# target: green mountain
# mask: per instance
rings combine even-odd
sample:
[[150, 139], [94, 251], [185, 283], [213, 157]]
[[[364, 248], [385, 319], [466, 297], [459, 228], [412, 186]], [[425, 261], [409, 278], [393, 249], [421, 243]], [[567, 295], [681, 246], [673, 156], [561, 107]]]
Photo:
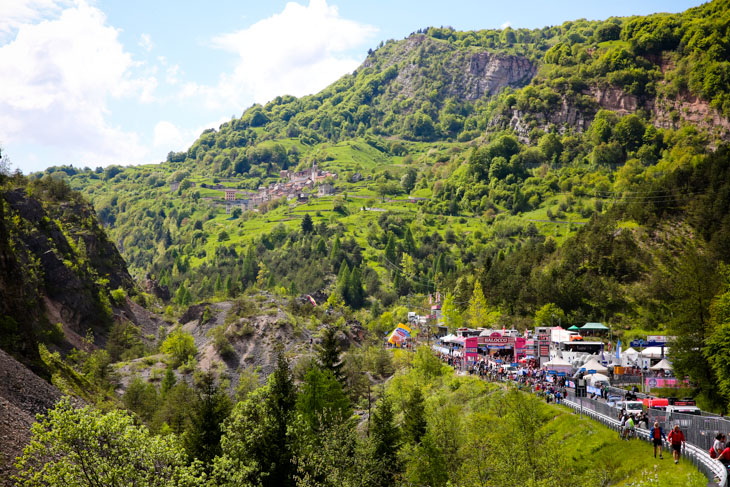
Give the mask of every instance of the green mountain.
[[[0, 385], [0, 435], [15, 438], [0, 449], [1, 484], [17, 473], [31, 486], [43, 471], [49, 484], [83, 483], [87, 459], [100, 478], [159, 485], [380, 485], [512, 484], [517, 477], [539, 485], [623, 485], [642, 477], [671, 485], [700, 485], [706, 481], [686, 463], [642, 472], [641, 447], [618, 445], [615, 435], [527, 396], [454, 373], [427, 349], [386, 351], [381, 338], [413, 310], [428, 315], [432, 298], [441, 296], [446, 326], [524, 327], [603, 321], [624, 342], [650, 333], [675, 336], [670, 355], [677, 374], [691, 379], [691, 393], [703, 408], [726, 413], [730, 404], [730, 62], [730, 0], [717, 0], [682, 13], [593, 21], [579, 20], [541, 29], [460, 32], [447, 28], [424, 28], [402, 40], [381, 43], [358, 69], [313, 96], [277, 98], [205, 133], [185, 152], [171, 153], [162, 164], [88, 169], [60, 166], [27, 177], [0, 172], [0, 368], [8, 379]], [[46, 412], [63, 392], [94, 406], [77, 409], [64, 399], [37, 427], [16, 471], [10, 461], [22, 451], [33, 414]], [[126, 460], [131, 447], [137, 452], [134, 465]], [[117, 409], [122, 405], [136, 414], [136, 419]]]
[[[425, 307], [426, 294], [451, 294], [450, 303], [470, 321], [469, 300], [478, 281], [487, 301], [489, 325], [530, 326], [541, 309], [555, 306], [570, 323], [604, 320], [624, 339], [650, 332], [693, 335], [686, 351], [710, 338], [725, 316], [712, 311], [712, 299], [724, 292], [724, 264], [727, 260], [726, 147], [730, 132], [729, 1], [714, 1], [681, 13], [593, 21], [579, 20], [537, 30], [513, 29], [460, 32], [447, 28], [422, 29], [403, 40], [381, 43], [358, 69], [313, 96], [279, 97], [201, 135], [187, 151], [171, 154], [159, 165], [99, 169], [51, 168], [38, 177], [61, 178], [88, 197], [136, 278], [170, 288], [172, 313], [198, 301], [231, 298], [251, 289], [268, 289], [284, 295], [321, 293], [323, 299], [346, 304], [373, 331], [382, 332], [409, 307]], [[703, 276], [696, 313], [701, 321], [693, 328], [679, 318], [692, 300], [682, 276]], [[694, 377], [712, 405], [728, 404], [716, 394], [717, 374], [704, 362]], [[685, 269], [688, 261], [711, 273]]]

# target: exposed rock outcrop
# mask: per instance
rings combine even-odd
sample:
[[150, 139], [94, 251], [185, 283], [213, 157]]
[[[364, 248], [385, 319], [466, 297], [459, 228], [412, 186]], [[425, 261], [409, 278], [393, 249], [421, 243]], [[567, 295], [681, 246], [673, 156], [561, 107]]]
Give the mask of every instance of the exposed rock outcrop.
[[[452, 98], [464, 101], [471, 101], [495, 94], [506, 87], [520, 87], [528, 84], [537, 72], [537, 65], [525, 57], [505, 54], [498, 54], [482, 49], [465, 50], [446, 42], [440, 41], [424, 35], [413, 35], [395, 47], [395, 51], [389, 53], [381, 69], [396, 66], [398, 70], [397, 75], [389, 82], [397, 87], [395, 93], [411, 98], [423, 83], [434, 83], [434, 88], [440, 92], [442, 99]], [[429, 72], [438, 71], [438, 81], [425, 77], [421, 68], [426, 66]], [[362, 67], [372, 67], [372, 60], [366, 60]], [[436, 66], [432, 65], [437, 58], [440, 64]]]
[[61, 396], [60, 390], [41, 379], [26, 367], [0, 349], [0, 486], [11, 486], [10, 477], [14, 471], [13, 463], [15, 458], [22, 453], [23, 449], [30, 439], [30, 428], [35, 420], [35, 415], [44, 413], [51, 408]]

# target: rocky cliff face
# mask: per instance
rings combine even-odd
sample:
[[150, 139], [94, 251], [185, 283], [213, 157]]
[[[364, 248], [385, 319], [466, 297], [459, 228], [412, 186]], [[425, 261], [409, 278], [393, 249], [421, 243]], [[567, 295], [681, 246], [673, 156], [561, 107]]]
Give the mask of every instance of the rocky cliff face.
[[677, 129], [684, 121], [709, 131], [723, 140], [730, 140], [730, 121], [713, 108], [705, 101], [687, 94], [675, 100], [641, 99], [614, 87], [592, 87], [583, 93], [595, 102], [589, 106], [577, 107], [563, 99], [560, 109], [547, 114], [539, 113], [524, 113], [515, 109], [495, 117], [489, 123], [489, 127], [494, 130], [503, 127], [508, 127], [514, 130], [522, 141], [526, 143], [530, 131], [535, 128], [546, 131], [555, 125], [562, 134], [568, 128], [581, 132], [587, 130], [596, 113], [600, 109], [611, 110], [622, 116], [633, 113], [640, 109], [646, 109], [652, 116], [652, 123], [659, 128]]
[[[56, 183], [31, 183], [0, 191], [0, 297], [0, 331], [0, 347], [38, 370], [37, 344], [41, 342], [54, 343], [62, 348], [72, 346], [91, 329], [101, 339], [112, 318], [112, 308], [108, 290], [122, 288], [129, 292], [135, 287], [122, 258], [97, 221], [94, 210], [76, 194]], [[56, 322], [62, 325], [62, 332], [55, 326]]]
[[[428, 88], [437, 90], [441, 99], [452, 98], [463, 101], [472, 101], [495, 94], [505, 87], [519, 87], [528, 84], [537, 72], [537, 66], [525, 57], [503, 54], [497, 54], [481, 49], [466, 49], [422, 35], [413, 35], [393, 48], [393, 53], [389, 51], [381, 70], [395, 65], [398, 70], [397, 76], [391, 81], [395, 94], [411, 97], [426, 84], [433, 84]], [[366, 68], [374, 65], [371, 59], [362, 64]]]
[[464, 75], [454, 80], [451, 90], [455, 94], [459, 93], [464, 98], [468, 100], [474, 100], [486, 95], [490, 96], [495, 94], [505, 87], [517, 87], [526, 85], [536, 73], [537, 67], [527, 59], [519, 56], [493, 54], [489, 52], [479, 52], [471, 55], [463, 63], [460, 70]]

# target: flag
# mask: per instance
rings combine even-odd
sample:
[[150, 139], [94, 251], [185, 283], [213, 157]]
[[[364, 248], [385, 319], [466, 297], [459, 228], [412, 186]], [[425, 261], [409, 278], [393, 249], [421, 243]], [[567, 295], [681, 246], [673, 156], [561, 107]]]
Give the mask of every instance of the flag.
[[506, 329], [504, 325], [503, 324], [502, 334], [503, 336], [506, 332]]
[[528, 337], [528, 330], [526, 327], [524, 334], [524, 338], [527, 339]]
[[433, 295], [429, 294], [429, 303], [431, 306], [432, 302], [432, 296]]
[[621, 342], [619, 338], [617, 342], [616, 353], [616, 358], [619, 359], [620, 359], [621, 349]]
[[312, 305], [316, 307], [317, 305], [316, 301], [314, 299], [311, 295], [307, 295], [307, 297], [311, 303]]

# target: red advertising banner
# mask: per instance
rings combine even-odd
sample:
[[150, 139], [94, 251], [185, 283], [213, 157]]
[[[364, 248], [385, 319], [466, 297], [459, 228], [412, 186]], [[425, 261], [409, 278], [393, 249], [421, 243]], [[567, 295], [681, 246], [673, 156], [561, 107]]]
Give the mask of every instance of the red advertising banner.
[[472, 361], [476, 361], [478, 354], [478, 349], [479, 337], [468, 337], [465, 341], [465, 353], [466, 361], [468, 362]]
[[497, 332], [493, 332], [489, 337], [483, 336], [478, 337], [479, 341], [478, 340], [479, 345], [486, 345], [490, 349], [496, 349], [511, 348], [515, 345], [516, 337], [504, 336]]

